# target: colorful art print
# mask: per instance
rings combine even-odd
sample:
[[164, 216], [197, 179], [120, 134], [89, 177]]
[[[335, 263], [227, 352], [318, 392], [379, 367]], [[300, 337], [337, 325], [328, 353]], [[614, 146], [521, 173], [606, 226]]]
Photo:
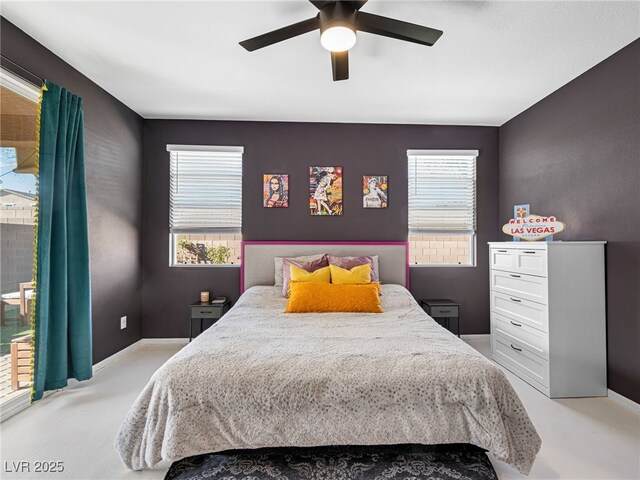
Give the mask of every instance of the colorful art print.
[[388, 204], [388, 176], [369, 176], [365, 175], [363, 178], [363, 208], [387, 208]]
[[535, 241], [547, 238], [564, 230], [564, 224], [556, 219], [554, 216], [543, 216], [530, 214], [520, 218], [510, 219], [508, 223], [503, 226], [503, 232], [508, 235], [528, 241]]
[[289, 176], [282, 174], [263, 174], [263, 206], [267, 208], [288, 208], [288, 193]]
[[310, 167], [309, 174], [310, 172], [310, 213], [315, 216], [330, 215], [342, 215], [343, 209], [342, 182], [342, 167]]

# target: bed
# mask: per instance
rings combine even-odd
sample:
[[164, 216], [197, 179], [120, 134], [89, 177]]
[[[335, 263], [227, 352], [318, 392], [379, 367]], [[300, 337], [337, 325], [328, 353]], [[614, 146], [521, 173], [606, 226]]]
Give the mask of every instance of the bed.
[[[406, 288], [406, 268], [391, 268], [406, 252], [406, 245], [391, 245], [388, 254], [381, 244], [374, 247], [380, 257], [383, 314], [341, 313], [283, 314], [286, 300], [278, 287], [255, 285], [267, 276], [259, 267], [243, 272], [244, 294], [224, 317], [169, 360], [153, 376], [125, 418], [115, 441], [116, 449], [126, 466], [136, 470], [202, 453], [238, 449], [289, 446], [419, 444], [471, 443], [483, 448], [525, 474], [529, 472], [541, 442], [521, 402], [500, 369], [425, 314]], [[245, 259], [272, 265], [274, 252], [289, 251], [295, 255], [306, 248], [258, 248], [249, 254], [245, 245]], [[361, 253], [366, 246], [345, 245], [346, 249], [326, 245], [339, 255], [354, 248]], [[387, 283], [389, 275], [401, 283]]]

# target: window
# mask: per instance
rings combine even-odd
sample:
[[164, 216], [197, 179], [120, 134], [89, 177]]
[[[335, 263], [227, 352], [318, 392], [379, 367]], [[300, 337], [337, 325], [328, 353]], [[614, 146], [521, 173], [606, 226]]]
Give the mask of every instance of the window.
[[167, 145], [167, 149], [170, 153], [170, 265], [175, 266], [191, 266], [236, 265], [240, 263], [240, 250], [242, 215], [242, 161], [243, 147]]
[[475, 266], [476, 192], [476, 158], [479, 151], [448, 151], [408, 150], [408, 214], [410, 257], [410, 265]]
[[28, 360], [32, 350], [31, 318], [33, 291], [34, 226], [38, 215], [35, 207], [37, 178], [36, 131], [38, 109], [39, 87], [0, 67], [0, 178], [0, 237], [2, 241], [0, 247], [0, 373], [0, 406], [5, 407], [11, 402], [27, 401], [30, 392], [31, 366]]

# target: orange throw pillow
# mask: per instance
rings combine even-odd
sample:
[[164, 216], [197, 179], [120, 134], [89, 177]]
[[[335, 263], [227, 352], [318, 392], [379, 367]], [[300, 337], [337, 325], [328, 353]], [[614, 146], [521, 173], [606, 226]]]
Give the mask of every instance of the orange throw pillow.
[[285, 313], [305, 313], [316, 312], [320, 313], [339, 312], [382, 313], [379, 291], [380, 284], [376, 282], [365, 284], [350, 284], [346, 285], [321, 283], [305, 283], [291, 282], [290, 287], [290, 296], [285, 309]]

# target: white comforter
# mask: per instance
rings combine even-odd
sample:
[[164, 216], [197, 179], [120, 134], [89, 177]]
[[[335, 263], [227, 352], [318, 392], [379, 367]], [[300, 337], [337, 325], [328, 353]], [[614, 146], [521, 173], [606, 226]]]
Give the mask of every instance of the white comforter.
[[428, 317], [404, 287], [385, 284], [382, 296], [384, 314], [285, 314], [279, 287], [252, 287], [222, 319], [170, 359], [153, 376], [125, 418], [114, 443], [121, 458], [129, 468], [140, 469], [189, 456], [228, 449], [291, 446], [470, 443], [480, 446], [524, 473], [529, 472], [541, 442], [521, 402], [502, 372], [484, 357]]

